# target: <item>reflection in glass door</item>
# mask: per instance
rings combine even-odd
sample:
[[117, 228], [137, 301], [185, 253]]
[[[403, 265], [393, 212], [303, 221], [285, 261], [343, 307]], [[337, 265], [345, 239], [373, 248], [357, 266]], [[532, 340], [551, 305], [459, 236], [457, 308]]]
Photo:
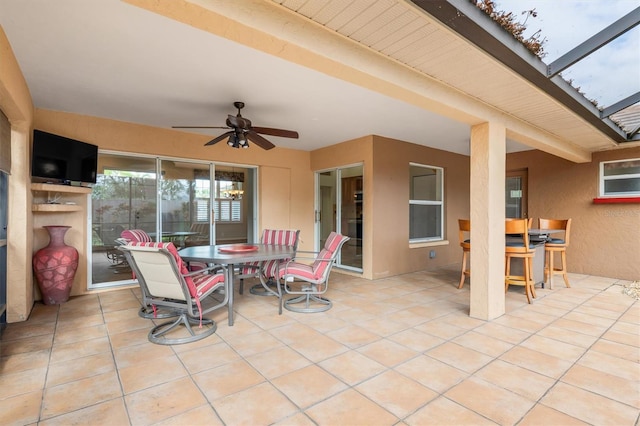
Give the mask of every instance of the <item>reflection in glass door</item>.
[[322, 247], [331, 231], [335, 231], [350, 237], [349, 241], [343, 246], [337, 263], [340, 267], [362, 272], [363, 217], [363, 165], [358, 165], [316, 173], [317, 191], [316, 225], [319, 238], [318, 247]]
[[527, 170], [519, 170], [515, 171], [507, 172], [506, 176], [505, 193], [505, 204], [506, 208], [505, 215], [506, 218], [528, 218], [527, 201]]
[[156, 229], [157, 194], [156, 187], [156, 160], [152, 158], [133, 157], [122, 155], [101, 154], [99, 157], [97, 183], [93, 187], [91, 199], [92, 211], [92, 241], [91, 288], [99, 287], [121, 281], [127, 282], [132, 280], [131, 271], [121, 254], [116, 248], [121, 232], [126, 229], [141, 229], [154, 236]]

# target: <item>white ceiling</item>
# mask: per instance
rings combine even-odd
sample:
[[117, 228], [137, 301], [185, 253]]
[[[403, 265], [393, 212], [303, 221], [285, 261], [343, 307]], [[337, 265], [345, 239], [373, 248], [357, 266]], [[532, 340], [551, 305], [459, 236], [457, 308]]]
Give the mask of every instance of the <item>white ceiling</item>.
[[[227, 114], [236, 114], [232, 102], [239, 100], [247, 103], [242, 115], [250, 119], [255, 126], [280, 128], [299, 131], [300, 140], [266, 136], [278, 146], [309, 151], [366, 135], [374, 134], [469, 155], [469, 127], [411, 105], [286, 61], [116, 0], [0, 0], [0, 21], [28, 84], [35, 107], [81, 114], [166, 128], [176, 125], [201, 125], [224, 126]], [[522, 150], [524, 146], [509, 142], [508, 151]], [[224, 128], [204, 131], [212, 137], [222, 133]]]

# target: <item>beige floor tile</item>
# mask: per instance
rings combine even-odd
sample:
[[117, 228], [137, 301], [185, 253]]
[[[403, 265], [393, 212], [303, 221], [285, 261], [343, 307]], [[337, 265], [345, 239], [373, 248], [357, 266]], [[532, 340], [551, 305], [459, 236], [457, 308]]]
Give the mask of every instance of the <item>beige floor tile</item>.
[[369, 426], [388, 425], [396, 425], [399, 419], [395, 416], [355, 390], [350, 389], [321, 402], [305, 411], [306, 413], [317, 425], [365, 425]]
[[200, 406], [157, 423], [154, 426], [213, 426], [223, 426], [224, 424], [214, 410], [208, 403], [204, 405]]
[[29, 321], [13, 324], [4, 331], [3, 330], [2, 341], [5, 343], [17, 340], [41, 336], [52, 336], [56, 327], [55, 319], [50, 322], [33, 322]]
[[541, 401], [541, 403], [563, 413], [581, 420], [587, 423], [597, 425], [633, 425], [637, 421], [638, 415], [638, 410], [621, 403], [582, 389], [560, 382], [553, 387], [549, 392]]
[[[624, 403], [640, 410], [640, 387], [637, 374], [625, 379], [620, 377], [587, 367], [576, 365], [569, 370], [562, 378], [561, 381], [606, 397], [613, 400]], [[640, 365], [635, 372], [640, 373]]]
[[109, 340], [106, 336], [94, 339], [77, 341], [77, 342], [66, 344], [54, 344], [51, 354], [51, 363], [68, 362], [79, 358], [104, 353], [111, 353], [111, 348]]
[[245, 357], [264, 352], [283, 346], [283, 343], [268, 333], [263, 332], [261, 333], [256, 333], [249, 336], [232, 336], [225, 338], [226, 343], [242, 356]]
[[[242, 359], [242, 357], [225, 342], [219, 342], [214, 344], [201, 347], [197, 347], [189, 351], [181, 352], [177, 354], [179, 358], [185, 366], [190, 374], [194, 374]], [[184, 347], [189, 345], [180, 345]]]
[[603, 332], [607, 329], [614, 323], [614, 319], [600, 317], [587, 313], [580, 313], [577, 309], [562, 317], [566, 320], [582, 322], [590, 325], [598, 330], [600, 330]]
[[148, 342], [148, 335], [149, 331], [154, 327], [150, 323], [148, 328], [143, 328], [116, 334], [109, 335], [111, 344], [114, 349], [119, 349], [130, 346], [135, 346], [144, 343]]
[[272, 379], [283, 375], [312, 364], [309, 360], [290, 348], [282, 346], [272, 350], [251, 356], [245, 357], [246, 361], [250, 363], [258, 372], [268, 379]]
[[0, 358], [0, 372], [17, 373], [32, 369], [46, 368], [50, 361], [51, 350], [45, 349], [40, 351], [20, 353], [14, 355], [4, 356]]
[[124, 347], [113, 351], [113, 355], [117, 366], [120, 369], [126, 368], [131, 366], [137, 364], [156, 358], [168, 357], [174, 354], [172, 346], [166, 345], [158, 345], [147, 341], [139, 345]]
[[110, 372], [115, 372], [116, 369], [111, 352], [104, 352], [97, 354], [75, 359], [70, 362], [64, 361], [57, 363], [51, 363], [47, 375], [46, 387], [48, 388], [62, 384]]
[[279, 377], [271, 381], [272, 384], [298, 406], [304, 409], [318, 402], [328, 398], [344, 390], [347, 386], [342, 382], [316, 365], [311, 365]]
[[22, 393], [18, 395], [5, 398], [0, 398], [0, 424], [5, 425], [21, 425], [36, 424], [39, 418], [43, 391], [41, 389], [32, 392]]
[[548, 426], [552, 425], [573, 426], [586, 426], [589, 424], [577, 419], [576, 418], [540, 404], [538, 404], [528, 413], [527, 413], [518, 426]]
[[64, 345], [95, 339], [108, 337], [107, 328], [105, 324], [99, 324], [89, 327], [85, 327], [77, 329], [65, 329], [56, 331], [54, 346], [60, 345]]
[[586, 349], [582, 347], [566, 343], [542, 336], [535, 335], [522, 342], [520, 346], [544, 353], [566, 361], [574, 362], [585, 353]]
[[482, 353], [455, 343], [448, 342], [426, 352], [426, 355], [439, 360], [456, 368], [464, 371], [468, 373], [471, 373], [481, 368], [493, 360], [493, 357], [486, 355]]
[[628, 360], [633, 362], [640, 363], [640, 348], [607, 340], [599, 339], [590, 349], [597, 352]]
[[65, 330], [72, 330], [104, 324], [104, 319], [101, 313], [94, 313], [90, 315], [85, 315], [77, 316], [77, 314], [67, 313], [66, 315], [61, 312], [57, 324], [57, 329], [62, 331]]
[[584, 348], [589, 348], [599, 338], [596, 336], [590, 335], [577, 332], [554, 325], [551, 325], [539, 331], [536, 335], [550, 338], [556, 341], [563, 342]]
[[164, 357], [151, 358], [143, 362], [119, 369], [120, 378], [125, 395], [129, 394], [151, 387], [178, 379], [187, 376], [188, 372], [181, 362], [175, 354]]
[[38, 426], [51, 426], [58, 425], [62, 426], [73, 425], [89, 424], [97, 426], [102, 425], [124, 425], [129, 424], [129, 418], [125, 407], [123, 398], [117, 398], [82, 409], [65, 414], [40, 422]]
[[513, 344], [508, 343], [498, 339], [472, 331], [471, 331], [452, 340], [452, 342], [465, 347], [490, 356], [496, 357], [504, 353], [513, 347]]
[[552, 378], [558, 378], [571, 367], [573, 362], [564, 360], [541, 352], [520, 346], [517, 346], [500, 357], [499, 359], [539, 373]]
[[320, 366], [344, 382], [352, 386], [378, 374], [386, 370], [385, 366], [363, 355], [356, 351], [352, 350], [328, 359], [319, 363]]
[[407, 325], [403, 323], [397, 322], [391, 320], [385, 316], [380, 315], [378, 317], [364, 321], [359, 321], [355, 323], [355, 324], [372, 332], [380, 336], [386, 337], [397, 333], [402, 331], [407, 330]]
[[0, 378], [0, 400], [20, 395], [37, 391], [42, 391], [45, 385], [45, 381], [48, 368], [44, 366], [43, 368], [39, 368], [21, 371], [15, 373], [3, 372]]
[[261, 375], [248, 363], [241, 359], [203, 372], [192, 375], [193, 379], [209, 401], [213, 403], [217, 399], [221, 398], [254, 386], [265, 381], [265, 378]]
[[437, 337], [447, 340], [454, 338], [468, 331], [464, 328], [458, 327], [445, 322], [438, 318], [438, 319], [427, 322], [414, 327], [414, 329], [431, 335]]
[[389, 340], [384, 339], [370, 344], [357, 349], [357, 351], [371, 359], [375, 360], [379, 363], [388, 367], [392, 367], [401, 363], [418, 355], [418, 352]]
[[420, 383], [437, 392], [442, 393], [467, 378], [469, 374], [426, 355], [422, 355], [396, 367], [394, 370]]
[[380, 340], [380, 336], [366, 329], [356, 325], [349, 325], [326, 334], [328, 336], [335, 340], [352, 349], [357, 348], [376, 341]]
[[579, 365], [592, 368], [599, 371], [620, 377], [624, 379], [638, 379], [640, 371], [640, 364], [620, 358], [594, 351], [590, 351], [576, 363]]
[[535, 402], [531, 400], [476, 378], [470, 378], [449, 390], [444, 396], [469, 409], [502, 425], [510, 425], [514, 424], [519, 420], [534, 406]]
[[304, 339], [290, 344], [290, 347], [297, 351], [313, 362], [320, 362], [331, 357], [341, 354], [349, 350], [349, 348], [326, 336], [318, 335], [316, 337]]
[[201, 406], [207, 402], [205, 398], [197, 387], [190, 378], [182, 378], [175, 381], [159, 385], [125, 396], [125, 402], [132, 426], [143, 425], [148, 425], [158, 423], [162, 421], [167, 420]]
[[502, 388], [506, 389], [531, 400], [536, 401], [549, 389], [553, 386], [556, 380], [530, 370], [500, 360], [496, 360], [474, 374], [474, 376]]
[[224, 423], [230, 425], [250, 425], [271, 424], [284, 419], [298, 412], [298, 408], [284, 395], [269, 383], [263, 383], [232, 395], [227, 396], [216, 401], [215, 408]]
[[513, 344], [518, 344], [523, 341], [532, 334], [526, 331], [516, 330], [510, 327], [498, 324], [494, 322], [489, 322], [475, 329], [474, 332], [489, 336]]
[[636, 334], [632, 333], [622, 332], [614, 330], [608, 330], [601, 338], [624, 344], [631, 345], [636, 347], [640, 347], [640, 330], [636, 330]]
[[34, 352], [44, 350], [50, 350], [53, 343], [53, 334], [48, 335], [42, 335], [18, 339], [5, 342], [3, 337], [2, 354], [3, 357], [22, 353]]
[[476, 413], [445, 397], [439, 397], [433, 402], [418, 410], [406, 419], [405, 424], [413, 426], [429, 425], [438, 426], [450, 426], [454, 425], [461, 426], [468, 426], [495, 425], [496, 423]]
[[415, 381], [405, 376], [393, 371], [387, 371], [356, 386], [355, 389], [398, 417], [402, 418], [413, 412], [438, 396], [438, 394]]
[[46, 419], [67, 413], [113, 399], [121, 397], [122, 393], [116, 372], [110, 372], [45, 389], [42, 406], [42, 419]]
[[445, 340], [414, 329], [408, 329], [389, 336], [388, 339], [420, 353], [428, 350], [436, 346], [445, 342]]
[[273, 424], [275, 426], [317, 426], [305, 413], [297, 413], [282, 420]]
[[518, 317], [511, 314], [506, 314], [493, 321], [496, 323], [504, 326], [523, 331], [527, 331], [531, 333], [534, 333], [545, 327], [549, 323], [541, 322], [535, 322], [530, 319]]

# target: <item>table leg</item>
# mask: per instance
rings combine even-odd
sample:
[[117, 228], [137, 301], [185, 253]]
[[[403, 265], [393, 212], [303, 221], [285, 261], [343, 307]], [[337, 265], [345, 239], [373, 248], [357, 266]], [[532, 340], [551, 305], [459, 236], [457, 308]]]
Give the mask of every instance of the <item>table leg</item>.
[[233, 312], [234, 290], [234, 265], [230, 263], [227, 267], [227, 272], [228, 276], [227, 277], [229, 285], [228, 286], [229, 295], [228, 302], [228, 325], [233, 327], [234, 321]]

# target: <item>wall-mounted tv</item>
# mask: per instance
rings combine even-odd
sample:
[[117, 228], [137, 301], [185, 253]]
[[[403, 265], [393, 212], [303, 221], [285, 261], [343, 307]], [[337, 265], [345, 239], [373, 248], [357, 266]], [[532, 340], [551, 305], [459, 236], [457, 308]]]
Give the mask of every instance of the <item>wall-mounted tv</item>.
[[38, 130], [34, 130], [31, 168], [33, 180], [39, 182], [48, 182], [60, 184], [66, 184], [79, 183], [92, 184], [96, 183], [97, 171], [98, 146]]

